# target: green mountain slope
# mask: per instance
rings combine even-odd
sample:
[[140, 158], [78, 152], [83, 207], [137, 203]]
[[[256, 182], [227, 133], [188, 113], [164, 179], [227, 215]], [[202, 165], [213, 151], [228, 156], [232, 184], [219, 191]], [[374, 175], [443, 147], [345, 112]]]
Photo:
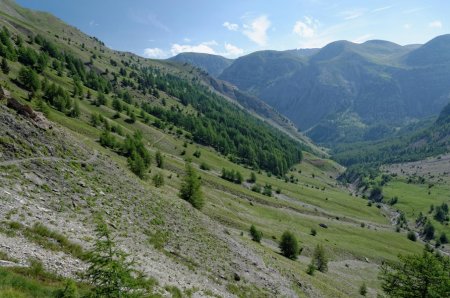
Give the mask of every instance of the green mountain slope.
[[448, 104], [441, 112], [436, 120], [431, 123], [423, 122], [416, 125], [412, 125], [409, 129], [395, 133], [390, 137], [377, 141], [356, 143], [347, 145], [341, 145], [334, 148], [334, 158], [339, 162], [347, 166], [358, 164], [366, 164], [379, 165], [387, 163], [395, 163], [422, 160], [428, 157], [435, 156], [446, 153], [450, 151], [450, 104]]
[[450, 86], [445, 78], [449, 76], [450, 69], [447, 57], [449, 43], [448, 36], [443, 35], [422, 46], [402, 46], [384, 41], [370, 41], [360, 44], [343, 41], [333, 42], [312, 55], [300, 58], [287, 51], [274, 54], [269, 51], [258, 52], [239, 58], [221, 74], [220, 78], [230, 82], [243, 91], [247, 91], [262, 99], [289, 118], [315, 141], [326, 144], [351, 142], [382, 137], [387, 134], [374, 136], [370, 131], [381, 125], [391, 127], [400, 127], [413, 120], [422, 119], [437, 114], [449, 100]]

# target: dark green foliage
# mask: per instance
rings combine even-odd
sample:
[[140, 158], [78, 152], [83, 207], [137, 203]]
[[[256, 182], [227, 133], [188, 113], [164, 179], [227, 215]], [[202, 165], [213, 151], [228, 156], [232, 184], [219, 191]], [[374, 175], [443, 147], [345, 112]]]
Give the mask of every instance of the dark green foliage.
[[113, 109], [117, 111], [118, 112], [122, 112], [123, 108], [123, 106], [120, 100], [116, 98], [114, 98], [112, 104]]
[[312, 276], [312, 274], [313, 276], [316, 269], [316, 267], [311, 263], [310, 263], [307, 268], [306, 272], [307, 274]]
[[23, 46], [18, 49], [18, 61], [25, 66], [28, 66], [34, 68], [38, 61], [38, 53], [33, 49], [29, 47], [25, 47]]
[[359, 294], [363, 296], [366, 296], [367, 294], [367, 288], [366, 283], [364, 283], [360, 286], [359, 290]]
[[249, 231], [253, 241], [260, 243], [263, 235], [261, 231], [257, 230], [255, 226], [253, 225], [252, 224]]
[[449, 209], [447, 204], [446, 203], [442, 203], [442, 205], [435, 208], [434, 209], [434, 219], [442, 223], [449, 220]]
[[385, 293], [391, 297], [450, 297], [450, 259], [445, 256], [439, 256], [434, 254], [428, 250], [424, 250], [422, 254], [413, 255], [399, 256], [399, 262], [385, 262], [381, 267], [380, 278], [382, 283], [382, 287]]
[[7, 75], [8, 73], [9, 75], [10, 69], [9, 65], [7, 61], [4, 57], [3, 57], [1, 61], [1, 65], [0, 66], [3, 73]]
[[160, 187], [164, 185], [164, 178], [163, 174], [159, 172], [160, 173], [155, 174], [152, 178], [153, 184], [154, 182], [155, 187]]
[[425, 240], [432, 240], [434, 237], [435, 229], [431, 222], [429, 221], [427, 221], [423, 229], [423, 236]]
[[279, 246], [281, 252], [285, 257], [293, 260], [297, 259], [298, 254], [299, 252], [299, 248], [298, 243], [296, 238], [291, 232], [287, 231], [285, 231], [282, 235], [281, 240]]
[[256, 174], [253, 172], [251, 172], [250, 177], [247, 181], [250, 183], [255, 183], [257, 179]]
[[408, 231], [407, 236], [408, 239], [415, 242], [417, 239], [416, 233], [413, 231]]
[[211, 170], [210, 169], [210, 166], [206, 163], [205, 162], [201, 162], [200, 167], [200, 169], [207, 171]]
[[23, 85], [25, 89], [31, 92], [33, 92], [37, 91], [40, 87], [40, 83], [38, 75], [32, 68], [28, 67], [22, 67], [19, 72], [18, 78], [19, 82]]
[[69, 115], [72, 117], [79, 117], [80, 115], [80, 110], [79, 103], [77, 99], [76, 98], [73, 102], [73, 106], [71, 110], [70, 111]]
[[48, 117], [50, 113], [50, 109], [46, 103], [42, 98], [39, 98], [38, 97], [36, 106], [38, 111], [42, 112], [46, 117]]
[[73, 280], [69, 279], [66, 283], [63, 289], [58, 290], [55, 294], [56, 297], [59, 298], [76, 298], [80, 297], [79, 292], [78, 294], [78, 289], [75, 282]]
[[261, 193], [261, 185], [260, 185], [256, 183], [256, 184], [253, 185], [251, 189], [253, 191], [259, 193]]
[[164, 168], [164, 157], [160, 151], [158, 150], [155, 155], [155, 159], [157, 167], [162, 168]]
[[315, 236], [317, 235], [317, 233], [316, 229], [312, 228], [311, 227], [310, 235]]
[[136, 174], [139, 178], [145, 178], [146, 174], [151, 162], [151, 158], [150, 154], [144, 145], [142, 138], [142, 134], [140, 131], [136, 131], [133, 136], [127, 135], [125, 139], [120, 147], [120, 153], [128, 158], [128, 164], [132, 172]]
[[102, 146], [111, 148], [115, 148], [117, 143], [117, 142], [115, 138], [108, 130], [104, 130], [100, 136], [100, 137], [99, 141]]
[[311, 262], [311, 263], [315, 268], [321, 272], [326, 272], [328, 269], [328, 260], [325, 254], [325, 250], [321, 244], [318, 244], [315, 248]]
[[221, 178], [225, 179], [226, 180], [237, 184], [241, 184], [243, 182], [243, 178], [242, 174], [238, 171], [233, 170], [228, 170], [224, 168], [223, 167]]
[[134, 271], [132, 268], [133, 263], [126, 260], [128, 256], [124, 252], [117, 248], [110, 232], [105, 222], [100, 217], [96, 219], [96, 238], [93, 249], [89, 254], [88, 259], [89, 267], [86, 272], [85, 277], [93, 286], [93, 297], [129, 297], [137, 287], [137, 283], [133, 277]]
[[396, 196], [392, 198], [388, 201], [388, 204], [392, 206], [396, 204], [397, 204], [398, 200], [398, 197]]
[[96, 101], [95, 102], [96, 105], [98, 106], [102, 105], [106, 105], [107, 101], [105, 94], [102, 92], [98, 92]]
[[201, 151], [197, 149], [193, 154], [194, 157], [199, 158], [200, 158], [201, 154]]
[[95, 127], [99, 126], [101, 124], [102, 120], [101, 115], [97, 114], [91, 114], [90, 119], [90, 124]]
[[201, 181], [195, 170], [189, 162], [187, 162], [185, 171], [186, 171], [184, 179], [183, 179], [180, 191], [180, 198], [189, 202], [194, 208], [199, 209], [203, 208], [204, 202], [203, 195], [201, 191]]
[[371, 190], [369, 198], [372, 201], [377, 202], [381, 202], [383, 198], [382, 189], [380, 186], [376, 186]]
[[[289, 167], [302, 160], [301, 145], [273, 128], [249, 115], [232, 104], [224, 101], [221, 97], [198, 85], [193, 85], [172, 75], [164, 75], [153, 69], [142, 69], [140, 80], [141, 85], [149, 88], [155, 85], [161, 90], [180, 99], [184, 105], [190, 104], [202, 117], [187, 114], [177, 109], [165, 109], [147, 104], [141, 106], [145, 111], [161, 119], [184, 129], [193, 135], [193, 140], [200, 144], [211, 146], [224, 155], [236, 155], [236, 161], [252, 166], [258, 166], [275, 174], [281, 175], [288, 171]], [[159, 76], [154, 76], [155, 72]]]
[[83, 89], [81, 81], [77, 78], [75, 78], [73, 84], [74, 84], [73, 91], [73, 97], [79, 96], [81, 99], [83, 96]]
[[446, 232], [442, 232], [439, 238], [439, 242], [440, 240], [441, 244], [445, 244], [449, 243], [449, 241], [446, 234], [444, 233]]
[[263, 192], [261, 192], [265, 195], [270, 197], [271, 195], [272, 197], [272, 185], [266, 183], [263, 189]]
[[49, 84], [48, 81], [44, 80], [43, 85], [44, 98], [50, 105], [54, 107], [58, 110], [62, 112], [70, 111], [72, 108], [72, 102], [67, 91], [60, 86], [57, 86], [55, 83]]

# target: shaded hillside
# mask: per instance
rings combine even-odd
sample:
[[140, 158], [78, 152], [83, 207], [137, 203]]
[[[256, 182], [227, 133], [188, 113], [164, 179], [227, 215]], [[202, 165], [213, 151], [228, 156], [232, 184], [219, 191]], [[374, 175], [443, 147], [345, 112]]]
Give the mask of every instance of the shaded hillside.
[[450, 151], [450, 104], [447, 104], [441, 112], [438, 118], [430, 124], [423, 122], [406, 129], [398, 132], [387, 138], [376, 142], [367, 142], [339, 145], [333, 149], [333, 155], [335, 160], [347, 166], [358, 164], [380, 165], [387, 163], [393, 163], [422, 160], [428, 157], [446, 153]]
[[313, 140], [328, 144], [381, 138], [388, 134], [374, 136], [370, 131], [381, 125], [392, 127], [400, 127], [415, 119], [422, 119], [437, 114], [448, 101], [450, 93], [450, 82], [446, 79], [450, 74], [450, 60], [447, 56], [450, 43], [449, 37], [444, 35], [436, 38], [422, 46], [401, 46], [390, 42], [376, 40], [358, 44], [345, 41], [333, 42], [309, 57], [298, 57], [290, 51], [278, 52], [265, 51], [253, 53], [238, 59], [219, 76], [243, 90], [249, 92], [262, 99], [293, 121], [297, 126], [306, 131]]

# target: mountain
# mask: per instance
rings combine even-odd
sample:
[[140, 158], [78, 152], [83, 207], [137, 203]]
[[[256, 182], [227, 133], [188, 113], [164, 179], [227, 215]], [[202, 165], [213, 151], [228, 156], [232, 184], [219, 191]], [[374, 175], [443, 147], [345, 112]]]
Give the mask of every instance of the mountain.
[[370, 132], [382, 126], [387, 126], [391, 128], [401, 127], [412, 121], [420, 120], [438, 113], [448, 101], [450, 94], [450, 83], [446, 79], [450, 74], [450, 60], [448, 56], [449, 36], [445, 35], [436, 38], [421, 46], [417, 45], [402, 46], [386, 41], [374, 40], [359, 44], [343, 41], [336, 41], [306, 56], [299, 56], [290, 51], [279, 52], [267, 51], [253, 53], [237, 59], [233, 64], [223, 71], [219, 78], [228, 81], [239, 88], [260, 98], [293, 121], [295, 125], [305, 131], [314, 141], [327, 144], [351, 142], [386, 136], [385, 132], [376, 136]]
[[196, 66], [204, 70], [214, 77], [218, 77], [223, 71], [225, 69], [233, 63], [233, 59], [228, 59], [224, 57], [217, 55], [198, 53], [181, 53], [177, 55], [168, 59], [168, 60], [183, 63], [188, 63], [192, 65]]

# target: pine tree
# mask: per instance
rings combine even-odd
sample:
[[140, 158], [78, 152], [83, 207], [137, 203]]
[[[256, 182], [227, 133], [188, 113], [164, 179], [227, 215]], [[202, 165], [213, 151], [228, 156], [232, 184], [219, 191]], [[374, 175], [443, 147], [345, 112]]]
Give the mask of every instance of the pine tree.
[[155, 158], [157, 167], [162, 168], [164, 168], [164, 158], [160, 151], [158, 150], [155, 155]]
[[429, 246], [424, 249], [422, 254], [399, 256], [400, 262], [385, 262], [381, 267], [380, 278], [382, 282], [382, 287], [385, 293], [391, 297], [449, 297], [450, 293], [450, 258], [446, 256], [437, 255], [431, 252]]
[[201, 181], [195, 170], [188, 161], [186, 164], [186, 173], [181, 186], [180, 193], [180, 197], [185, 200], [189, 202], [194, 208], [199, 209], [203, 208], [204, 202], [203, 195], [201, 191]]
[[326, 272], [328, 270], [327, 263], [328, 265], [328, 260], [325, 254], [325, 251], [322, 245], [318, 244], [315, 249], [313, 255], [313, 259], [312, 257], [311, 263], [316, 269], [322, 272]]
[[96, 239], [93, 250], [88, 255], [88, 260], [89, 266], [85, 276], [93, 285], [92, 291], [94, 297], [127, 297], [127, 294], [132, 292], [138, 286], [133, 277], [134, 270], [132, 268], [133, 263], [126, 260], [128, 255], [116, 247], [112, 237], [106, 224], [100, 216], [96, 220]]
[[282, 236], [281, 241], [279, 245], [281, 251], [284, 256], [288, 258], [293, 260], [297, 259], [298, 254], [299, 250], [298, 243], [296, 238], [291, 232], [287, 231], [285, 231]]
[[1, 65], [1, 69], [3, 73], [7, 75], [8, 73], [9, 75], [10, 69], [10, 68], [6, 59], [4, 58], [2, 58]]
[[75, 99], [74, 101], [73, 108], [70, 113], [70, 116], [73, 117], [79, 117], [80, 115], [80, 109], [78, 100]]

